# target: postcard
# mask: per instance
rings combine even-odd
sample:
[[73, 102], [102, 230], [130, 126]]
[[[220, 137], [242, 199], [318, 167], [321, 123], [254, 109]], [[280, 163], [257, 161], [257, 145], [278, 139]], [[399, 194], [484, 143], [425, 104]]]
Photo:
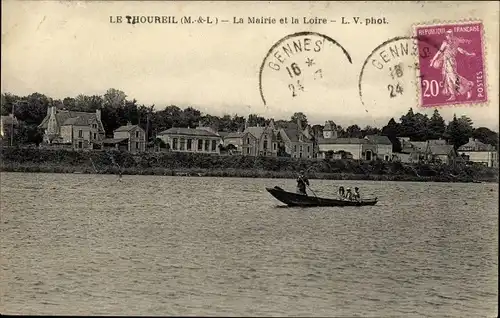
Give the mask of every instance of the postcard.
[[2, 41], [0, 158], [2, 282], [0, 308], [2, 314], [218, 316], [425, 317], [497, 317], [498, 282], [499, 12], [496, 1], [403, 1], [399, 2], [321, 1], [23, 1], [2, 1]]

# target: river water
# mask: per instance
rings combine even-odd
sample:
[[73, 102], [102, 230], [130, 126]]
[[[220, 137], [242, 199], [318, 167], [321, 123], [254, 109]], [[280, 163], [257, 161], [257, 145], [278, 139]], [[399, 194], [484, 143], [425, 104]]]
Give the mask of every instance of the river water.
[[[1, 287], [0, 308], [2, 314], [165, 315], [376, 317], [497, 317], [498, 255], [498, 185], [392, 182], [342, 181], [344, 186], [360, 186], [362, 195], [379, 197], [380, 202], [372, 207], [316, 208], [285, 208], [265, 191], [265, 185], [294, 190], [294, 180], [141, 176], [124, 176], [122, 182], [109, 175], [1, 173]], [[339, 185], [336, 181], [312, 180], [312, 187], [317, 195], [327, 195]]]

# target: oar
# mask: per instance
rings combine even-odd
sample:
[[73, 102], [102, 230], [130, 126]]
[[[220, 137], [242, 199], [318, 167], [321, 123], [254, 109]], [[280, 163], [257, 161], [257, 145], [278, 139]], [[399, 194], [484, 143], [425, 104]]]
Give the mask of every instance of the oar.
[[299, 175], [299, 177], [304, 183], [307, 187], [314, 195], [317, 199], [317, 195], [315, 193], [305, 181], [302, 177], [302, 176]]

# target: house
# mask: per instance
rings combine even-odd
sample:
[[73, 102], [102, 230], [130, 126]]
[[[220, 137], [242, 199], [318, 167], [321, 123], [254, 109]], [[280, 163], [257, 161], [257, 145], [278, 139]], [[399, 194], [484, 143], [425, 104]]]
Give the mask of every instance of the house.
[[233, 132], [229, 133], [224, 137], [223, 142], [224, 147], [228, 148], [231, 144], [235, 148], [230, 152], [233, 154], [247, 155], [252, 156], [256, 156], [258, 151], [258, 139], [253, 135], [249, 132]]
[[[367, 136], [364, 138], [338, 138], [337, 127], [333, 122], [327, 120], [323, 133], [323, 138], [318, 138], [318, 158], [327, 158], [327, 153], [341, 154], [342, 153], [351, 153], [352, 159], [359, 160], [372, 160], [379, 159], [388, 161], [392, 159], [392, 144], [387, 136], [371, 135]], [[346, 154], [340, 157], [346, 158]]]
[[242, 133], [248, 133], [256, 138], [256, 142], [254, 152], [256, 156], [272, 156], [276, 157], [278, 153], [278, 136], [276, 128], [272, 119], [269, 124], [265, 126], [261, 126], [259, 125], [251, 127], [248, 127], [248, 122], [245, 123], [245, 129]]
[[145, 151], [146, 147], [146, 133], [144, 129], [137, 125], [133, 125], [128, 121], [127, 125], [121, 126], [114, 131], [113, 138], [104, 139], [103, 142], [104, 148], [113, 148], [121, 150], [125, 150], [134, 153], [141, 152]]
[[362, 152], [364, 155], [365, 160], [371, 160], [378, 159], [388, 161], [392, 160], [393, 155], [392, 150], [392, 143], [387, 136], [375, 135], [368, 135], [363, 139], [367, 139], [367, 143], [363, 144], [362, 148]]
[[222, 142], [222, 139], [219, 134], [215, 132], [212, 128], [206, 127], [200, 126], [196, 128], [190, 128], [174, 127], [161, 132], [156, 136], [165, 143], [170, 151], [179, 152], [188, 152], [207, 153], [220, 154], [220, 150], [219, 146]]
[[299, 119], [296, 124], [290, 124], [285, 128], [278, 128], [277, 139], [279, 144], [283, 146], [286, 153], [290, 154], [291, 157], [296, 158], [313, 158], [315, 153], [314, 148], [314, 143], [312, 134], [308, 125], [303, 129]]
[[11, 114], [7, 115], [9, 116], [1, 116], [0, 119], [0, 139], [5, 139], [10, 138], [13, 134], [11, 133], [15, 133], [17, 127], [18, 127], [19, 123], [16, 117]]
[[59, 110], [54, 106], [48, 108], [47, 114], [39, 126], [44, 132], [43, 142], [50, 144], [63, 144], [75, 149], [91, 149], [100, 148], [105, 135], [105, 131], [101, 119], [101, 110], [97, 109], [95, 113], [81, 112], [76, 112], [65, 110]]
[[395, 154], [401, 162], [410, 163], [414, 163], [428, 160], [427, 157], [428, 144], [426, 141], [420, 142], [414, 141], [410, 141], [410, 137], [402, 137], [398, 138], [401, 144], [401, 153]]
[[446, 164], [449, 164], [455, 161], [456, 153], [453, 145], [433, 143], [429, 140], [427, 151], [427, 160], [430, 162], [434, 162]]
[[498, 167], [498, 153], [495, 148], [491, 145], [483, 143], [478, 140], [473, 138], [469, 138], [469, 142], [463, 145], [458, 148], [458, 152], [460, 155], [464, 155], [468, 157], [469, 161], [477, 163], [483, 164], [489, 167]]

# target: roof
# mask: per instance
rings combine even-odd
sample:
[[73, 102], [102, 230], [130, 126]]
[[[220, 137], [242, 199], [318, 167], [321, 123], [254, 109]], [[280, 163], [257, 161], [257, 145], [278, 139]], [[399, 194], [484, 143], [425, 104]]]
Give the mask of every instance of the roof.
[[260, 139], [262, 135], [266, 132], [268, 133], [270, 132], [272, 136], [272, 140], [276, 140], [276, 136], [272, 128], [268, 127], [247, 127], [244, 132], [245, 133], [250, 133], [258, 139]]
[[125, 125], [121, 126], [113, 131], [116, 132], [127, 132], [132, 130], [136, 128], [143, 129], [140, 126], [136, 125]]
[[351, 138], [319, 138], [318, 140], [318, 144], [365, 144], [369, 142], [365, 139]]
[[409, 143], [417, 150], [421, 151], [425, 151], [427, 148], [428, 143], [424, 141], [425, 142], [410, 141]]
[[447, 155], [451, 153], [454, 149], [453, 145], [448, 145], [434, 144], [430, 144], [429, 147], [429, 152], [434, 155]]
[[307, 136], [296, 128], [285, 128], [280, 131], [283, 131], [290, 140], [292, 142], [299, 142], [299, 138], [301, 134], [303, 138], [303, 142], [310, 142], [310, 141]]
[[459, 151], [493, 151], [495, 150], [493, 146], [489, 144], [486, 144], [478, 140], [470, 140], [469, 142], [463, 145], [458, 148]]
[[108, 138], [101, 141], [105, 144], [114, 144], [122, 142], [126, 140], [128, 140], [128, 138]]
[[371, 142], [376, 144], [393, 145], [387, 136], [375, 135], [367, 135], [365, 138]]
[[199, 136], [216, 137], [220, 137], [218, 134], [202, 129], [187, 128], [181, 127], [174, 127], [169, 129], [168, 129], [159, 133], [158, 135], [176, 135], [195, 136]]
[[[104, 127], [103, 127], [101, 122], [97, 121], [97, 117], [96, 113], [78, 112], [71, 111], [65, 110], [57, 110], [56, 115], [56, 121], [59, 126], [68, 125], [83, 125], [85, 126], [90, 124], [95, 121], [98, 125], [99, 130], [104, 131]], [[48, 126], [48, 120], [50, 117], [50, 111], [49, 111], [38, 127], [46, 129]], [[81, 117], [78, 119], [74, 119], [70, 120], [68, 119], [74, 118], [78, 118], [76, 117]]]
[[326, 121], [325, 124], [323, 131], [334, 131], [336, 127], [336, 124], [332, 121]]
[[239, 132], [230, 132], [225, 134], [227, 135], [223, 137], [226, 139], [229, 138], [241, 138], [247, 133]]
[[233, 133], [231, 132], [222, 131], [218, 132], [219, 136], [224, 137], [228, 136], [229, 135]]

